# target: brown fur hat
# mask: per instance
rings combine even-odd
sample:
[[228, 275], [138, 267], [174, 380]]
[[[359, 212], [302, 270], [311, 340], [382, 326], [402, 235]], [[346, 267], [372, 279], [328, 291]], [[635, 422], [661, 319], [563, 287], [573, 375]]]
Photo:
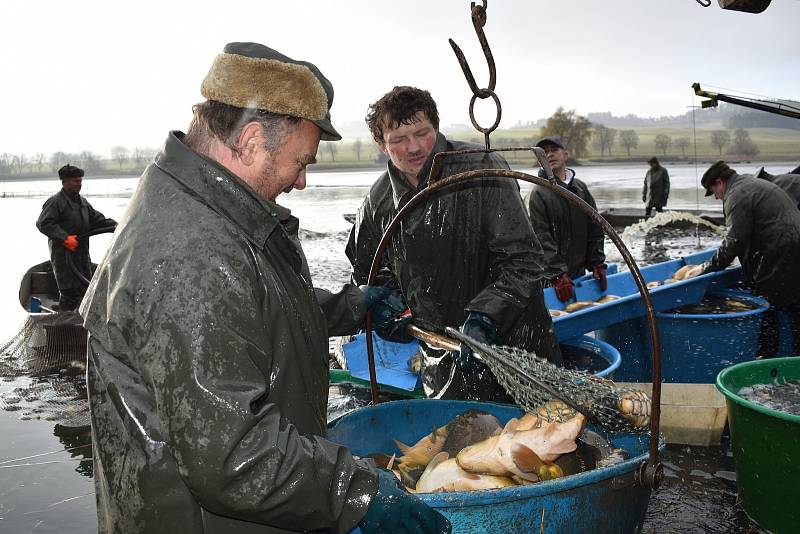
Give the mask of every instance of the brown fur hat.
[[206, 98], [236, 107], [261, 109], [269, 112], [309, 119], [321, 128], [321, 140], [340, 140], [341, 136], [334, 128], [330, 119], [330, 110], [333, 100], [333, 86], [312, 63], [294, 60], [266, 46], [256, 43], [242, 43], [234, 42], [226, 45], [222, 53], [217, 56], [201, 86], [201, 94]]

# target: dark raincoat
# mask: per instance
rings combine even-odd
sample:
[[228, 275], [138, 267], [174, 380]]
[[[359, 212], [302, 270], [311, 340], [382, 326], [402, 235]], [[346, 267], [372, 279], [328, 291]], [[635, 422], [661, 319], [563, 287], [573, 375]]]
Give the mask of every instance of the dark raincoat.
[[800, 208], [800, 174], [792, 174], [772, 175], [762, 171], [757, 177], [762, 178], [775, 184], [783, 190], [792, 198], [796, 205]]
[[[414, 324], [442, 334], [445, 326], [460, 327], [470, 310], [485, 313], [498, 324], [498, 343], [520, 347], [560, 363], [560, 354], [542, 292], [543, 272], [541, 263], [541, 247], [529, 223], [516, 181], [497, 178], [482, 178], [447, 188], [429, 198], [406, 218], [387, 250], [387, 257], [378, 283], [399, 287], [412, 312]], [[353, 280], [360, 284], [367, 283], [371, 263], [380, 239], [393, 217], [416, 193], [390, 161], [387, 169], [374, 184], [359, 210], [345, 251], [353, 266]], [[448, 398], [507, 399], [493, 377], [480, 375], [463, 376], [449, 354], [425, 348], [424, 386], [427, 395]], [[441, 169], [442, 178], [473, 169], [509, 168], [501, 155], [479, 153], [449, 157]], [[480, 147], [465, 143], [448, 141], [439, 133], [433, 152], [422, 172], [419, 190], [426, 186], [433, 155], [439, 152]]]
[[659, 209], [667, 205], [670, 189], [669, 175], [667, 171], [663, 166], [659, 165], [655, 170], [653, 169], [648, 170], [645, 177], [642, 197], [647, 207], [653, 207]]
[[[36, 224], [39, 231], [47, 236], [51, 262], [59, 290], [82, 289], [86, 286], [67, 266], [66, 257], [67, 250], [62, 243], [68, 235], [81, 235], [96, 229], [116, 225], [115, 221], [106, 217], [98, 211], [81, 195], [71, 196], [62, 190], [46, 201]], [[78, 248], [73, 254], [73, 262], [87, 279], [91, 278], [91, 263], [88, 238], [79, 239]]]
[[99, 527], [101, 532], [193, 532], [223, 533], [322, 530], [345, 533], [361, 519], [378, 487], [374, 464], [354, 459], [347, 449], [325, 440], [328, 381], [328, 336], [353, 332], [362, 321], [367, 307], [361, 292], [350, 284], [338, 295], [313, 288], [306, 259], [298, 241], [298, 221], [284, 208], [262, 198], [228, 170], [184, 146], [181, 132], [173, 132], [153, 164], [146, 169], [102, 265], [98, 269], [82, 308], [89, 337], [88, 384], [92, 421]]
[[[584, 212], [556, 193], [542, 186], [534, 185], [527, 202], [533, 228], [542, 245], [544, 256], [545, 274], [549, 280], [563, 273], [568, 273], [571, 278], [582, 276], [585, 272], [605, 263], [604, 244], [604, 234], [601, 228], [595, 223]], [[568, 186], [562, 180], [557, 180], [559, 184], [575, 194], [595, 209], [596, 204], [585, 183], [576, 178], [573, 169], [567, 169], [567, 173], [572, 173], [572, 181]]]
[[735, 175], [727, 181], [723, 199], [725, 217], [728, 233], [720, 247], [711, 261], [710, 268], [716, 270], [725, 268], [738, 256], [745, 275], [752, 283], [755, 291], [766, 298], [778, 309], [800, 302], [800, 283], [797, 278], [800, 271], [800, 211], [787, 194], [777, 186], [764, 180], [752, 179], [752, 175]]

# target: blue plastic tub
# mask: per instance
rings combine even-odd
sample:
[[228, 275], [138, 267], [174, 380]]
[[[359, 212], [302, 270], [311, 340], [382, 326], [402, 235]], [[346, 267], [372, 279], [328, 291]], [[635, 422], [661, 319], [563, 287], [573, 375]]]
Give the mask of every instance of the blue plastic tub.
[[609, 363], [607, 367], [595, 373], [596, 376], [612, 379], [615, 372], [621, 364], [621, 356], [619, 351], [610, 344], [592, 337], [586, 335], [561, 342], [561, 349], [563, 353], [572, 347], [593, 353], [593, 354]]
[[[445, 515], [453, 523], [453, 533], [544, 532], [548, 534], [584, 532], [590, 529], [595, 532], [637, 532], [641, 527], [649, 501], [650, 489], [642, 486], [636, 480], [637, 471], [647, 459], [648, 437], [629, 434], [614, 434], [611, 439], [615, 446], [626, 449], [632, 458], [614, 466], [537, 484], [489, 491], [422, 494], [417, 495], [425, 502]], [[403, 400], [367, 407], [348, 414], [330, 424], [328, 438], [349, 448], [354, 454], [363, 456], [373, 452], [399, 453], [392, 439], [413, 443], [430, 432], [431, 427], [442, 426], [457, 415], [469, 409], [479, 409], [494, 414], [503, 424], [513, 417], [518, 417], [523, 413], [518, 407], [491, 403], [435, 400]]]
[[[613, 295], [621, 297], [617, 300], [571, 313], [553, 319], [555, 334], [560, 341], [628, 320], [644, 317], [645, 311], [643, 302], [630, 270], [607, 276], [607, 290], [602, 292], [598, 281], [591, 279], [575, 284], [575, 301], [595, 301], [605, 295]], [[699, 303], [709, 289], [730, 287], [742, 279], [741, 267], [703, 275], [650, 289], [650, 296], [655, 311], [663, 311], [686, 305]], [[661, 282], [670, 277], [682, 266], [700, 264], [712, 257], [717, 249], [709, 249], [686, 257], [648, 266], [641, 269], [641, 273], [646, 283], [657, 281]], [[565, 304], [558, 299], [553, 288], [545, 288], [544, 293], [546, 308], [553, 310], [564, 310]]]
[[[770, 305], [765, 299], [734, 290], [721, 290], [710, 293], [748, 300], [760, 307], [754, 310], [725, 314], [701, 314], [657, 313], [662, 355], [662, 378], [664, 383], [691, 383], [706, 384], [713, 383], [719, 370], [736, 363], [753, 359], [757, 351], [762, 317]], [[647, 322], [643, 318], [628, 321], [598, 330], [597, 338], [616, 346], [622, 357], [622, 364], [615, 374], [615, 380], [625, 382], [650, 382], [652, 375], [652, 351]]]

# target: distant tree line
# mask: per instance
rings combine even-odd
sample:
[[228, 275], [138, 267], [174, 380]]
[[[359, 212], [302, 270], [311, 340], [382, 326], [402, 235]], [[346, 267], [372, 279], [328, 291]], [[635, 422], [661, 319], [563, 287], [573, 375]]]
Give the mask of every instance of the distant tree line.
[[135, 171], [143, 168], [151, 162], [157, 153], [157, 149], [149, 147], [138, 147], [131, 150], [121, 146], [117, 146], [111, 149], [111, 160], [90, 151], [84, 151], [73, 153], [58, 151], [52, 153], [49, 157], [42, 153], [37, 153], [29, 156], [23, 153], [16, 154], [6, 153], [0, 153], [0, 175], [11, 175], [56, 173], [59, 168], [68, 163], [78, 166], [85, 170], [87, 174], [101, 172], [107, 170], [109, 164], [117, 164], [120, 171], [124, 168]]

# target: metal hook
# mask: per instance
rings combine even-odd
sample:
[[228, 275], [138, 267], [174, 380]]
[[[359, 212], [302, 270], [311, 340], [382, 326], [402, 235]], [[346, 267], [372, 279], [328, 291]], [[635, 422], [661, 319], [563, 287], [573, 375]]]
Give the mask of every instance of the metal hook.
[[474, 95], [480, 98], [488, 98], [494, 90], [496, 82], [496, 71], [493, 56], [487, 40], [482, 28], [486, 23], [486, 16], [487, 0], [481, 0], [483, 5], [479, 6], [472, 2], [471, 5], [471, 16], [475, 30], [482, 47], [489, 69], [490, 79], [488, 87], [484, 89], [479, 89], [463, 52], [457, 44], [450, 38], [449, 41], [470, 87]]
[[[490, 149], [489, 134], [496, 129], [499, 124], [502, 113], [500, 101], [494, 91], [496, 80], [496, 70], [494, 60], [487, 40], [482, 28], [486, 23], [487, 18], [486, 14], [487, 0], [481, 0], [482, 5], [476, 5], [475, 1], [471, 3], [471, 18], [486, 59], [490, 76], [488, 87], [482, 89], [478, 87], [464, 54], [458, 45], [451, 38], [449, 41], [473, 94], [469, 106], [469, 113], [472, 124], [476, 129], [484, 134], [486, 150]], [[484, 99], [491, 97], [494, 101], [496, 109], [496, 117], [492, 126], [485, 128], [480, 126], [474, 116], [474, 108], [477, 98]]]

